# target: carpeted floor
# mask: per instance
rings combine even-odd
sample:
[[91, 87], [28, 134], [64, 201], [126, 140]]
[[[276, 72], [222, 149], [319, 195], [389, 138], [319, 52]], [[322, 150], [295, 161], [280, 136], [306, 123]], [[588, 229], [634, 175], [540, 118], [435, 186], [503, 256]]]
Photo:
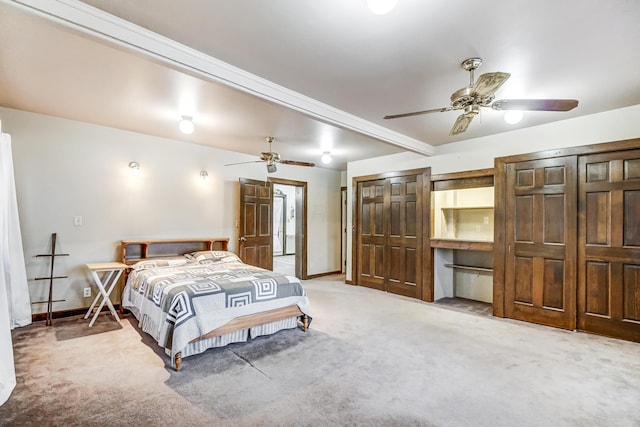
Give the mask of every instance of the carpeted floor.
[[273, 257], [273, 271], [288, 275], [295, 276], [295, 256], [293, 253], [292, 255], [276, 256]]
[[491, 317], [343, 284], [341, 275], [304, 282], [315, 314], [309, 333], [291, 329], [269, 337], [217, 349], [184, 359], [183, 370], [178, 374], [166, 365], [168, 361], [146, 334], [139, 332], [133, 319], [127, 318], [119, 325], [108, 315], [101, 315], [92, 329], [83, 318], [58, 319], [51, 328], [40, 323], [13, 331], [18, 384], [8, 402], [0, 407], [0, 425], [19, 426], [202, 426], [640, 426], [640, 344]]

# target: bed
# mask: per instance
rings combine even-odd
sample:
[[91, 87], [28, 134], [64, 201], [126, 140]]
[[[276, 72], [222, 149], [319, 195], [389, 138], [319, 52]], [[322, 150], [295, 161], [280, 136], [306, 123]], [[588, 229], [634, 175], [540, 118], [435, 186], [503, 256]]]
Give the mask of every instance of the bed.
[[301, 282], [296, 278], [245, 264], [233, 253], [228, 251], [228, 238], [214, 238], [210, 239], [171, 240], [131, 240], [121, 241], [121, 261], [129, 266], [122, 295], [121, 308], [129, 310], [136, 317], [141, 330], [151, 335], [171, 359], [172, 366], [179, 372], [184, 357], [201, 353], [210, 348], [218, 347], [301, 326], [306, 332], [311, 318], [311, 307]]

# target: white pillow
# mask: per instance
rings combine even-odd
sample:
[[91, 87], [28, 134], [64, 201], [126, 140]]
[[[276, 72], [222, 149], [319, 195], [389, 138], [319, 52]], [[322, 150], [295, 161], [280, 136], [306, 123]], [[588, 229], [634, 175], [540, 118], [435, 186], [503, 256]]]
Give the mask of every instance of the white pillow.
[[175, 256], [177, 257], [158, 258], [154, 259], [144, 260], [132, 265], [131, 269], [140, 270], [153, 268], [166, 267], [174, 267], [184, 265], [190, 261], [184, 256]]
[[207, 264], [221, 262], [242, 262], [235, 253], [227, 251], [216, 250], [212, 251], [202, 251], [191, 253], [192, 258], [201, 264]]

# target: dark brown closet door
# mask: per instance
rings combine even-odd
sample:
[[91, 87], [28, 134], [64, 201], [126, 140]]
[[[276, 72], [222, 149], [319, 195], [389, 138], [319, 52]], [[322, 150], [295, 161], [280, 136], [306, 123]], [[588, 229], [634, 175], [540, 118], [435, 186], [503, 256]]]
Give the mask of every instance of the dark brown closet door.
[[240, 220], [239, 243], [239, 256], [245, 263], [271, 270], [273, 266], [272, 208], [272, 183], [248, 179], [240, 177]]
[[357, 186], [358, 204], [360, 210], [356, 233], [358, 249], [357, 255], [357, 269], [358, 273], [357, 284], [385, 291], [385, 243], [387, 231], [385, 217], [385, 189], [386, 181], [382, 179], [370, 181], [359, 182]]
[[421, 299], [422, 295], [422, 196], [422, 175], [409, 175], [389, 178], [388, 217], [389, 229], [387, 242], [388, 260], [386, 267], [386, 290], [393, 293]]
[[577, 194], [576, 157], [567, 157], [507, 164], [507, 179], [506, 215], [505, 298], [505, 317], [569, 329], [576, 329], [576, 277], [575, 268], [577, 216], [576, 206]]
[[628, 340], [640, 341], [640, 150], [585, 156], [580, 158], [579, 207], [579, 256], [578, 329]]

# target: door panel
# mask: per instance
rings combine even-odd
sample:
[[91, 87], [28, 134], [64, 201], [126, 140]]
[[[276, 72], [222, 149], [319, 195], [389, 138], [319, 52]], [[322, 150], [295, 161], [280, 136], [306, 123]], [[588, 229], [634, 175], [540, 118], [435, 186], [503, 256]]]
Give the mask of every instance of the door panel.
[[640, 180], [640, 150], [633, 150], [584, 156], [579, 161], [579, 246], [578, 329], [635, 341], [640, 341]]
[[505, 259], [505, 316], [516, 319], [570, 329], [575, 329], [576, 278], [575, 269], [576, 241], [576, 157], [565, 157], [508, 164], [506, 174], [508, 194], [505, 201], [506, 213], [506, 233], [507, 253]]
[[240, 229], [239, 256], [245, 263], [271, 270], [273, 266], [272, 207], [272, 183], [240, 178]]
[[363, 286], [384, 290], [384, 269], [385, 255], [384, 250], [385, 238], [384, 215], [384, 195], [385, 179], [358, 183], [357, 190], [360, 213], [360, 220], [357, 225], [358, 265], [358, 274], [357, 283]]
[[422, 237], [417, 231], [422, 229], [422, 198], [418, 188], [422, 188], [422, 175], [407, 175], [387, 179], [389, 186], [389, 194], [388, 198], [389, 214], [387, 221], [389, 225], [388, 246], [392, 255], [386, 267], [386, 291], [415, 298], [422, 298], [422, 286], [421, 275], [416, 273], [422, 269]]

